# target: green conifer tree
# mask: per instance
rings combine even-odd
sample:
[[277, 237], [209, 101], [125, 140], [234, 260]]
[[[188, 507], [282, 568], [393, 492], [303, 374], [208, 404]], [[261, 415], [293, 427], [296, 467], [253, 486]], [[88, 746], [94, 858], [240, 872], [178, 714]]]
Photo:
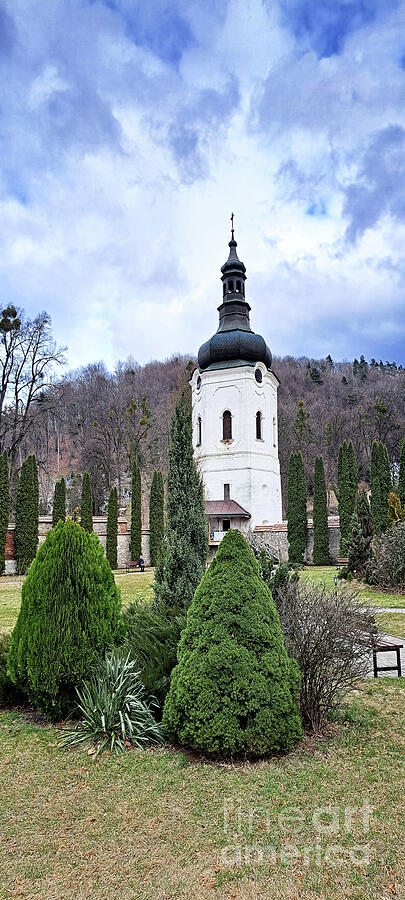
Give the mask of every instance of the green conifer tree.
[[354, 448], [352, 453], [347, 442], [346, 440], [339, 448], [338, 465], [338, 481], [337, 490], [340, 538], [339, 552], [340, 556], [346, 556], [347, 544], [350, 535], [351, 525], [351, 519], [353, 514], [355, 502], [354, 479], [355, 481], [355, 465]]
[[58, 521], [65, 521], [66, 517], [66, 485], [65, 480], [63, 477], [61, 480], [56, 482], [54, 492], [54, 497], [52, 517], [52, 528], [56, 525]]
[[10, 493], [8, 456], [5, 450], [0, 457], [0, 574], [3, 574], [5, 567], [5, 546], [7, 534], [10, 509]]
[[302, 454], [300, 451], [291, 454], [288, 471], [287, 506], [288, 539], [289, 545], [289, 562], [298, 565], [302, 564], [306, 550], [307, 530], [307, 504], [306, 485], [304, 465]]
[[142, 500], [141, 487], [141, 475], [139, 467], [135, 458], [132, 465], [131, 494], [131, 519], [130, 542], [130, 550], [131, 560], [137, 561], [142, 553], [142, 511], [141, 504]]
[[358, 475], [356, 457], [353, 443], [351, 439], [347, 446], [349, 479], [350, 487], [348, 491], [348, 506], [351, 516], [355, 513], [358, 488]]
[[164, 707], [163, 723], [169, 738], [197, 751], [229, 757], [248, 753], [256, 756], [290, 749], [302, 738], [302, 734], [297, 702], [300, 678], [297, 663], [288, 657], [277, 612], [269, 590], [260, 575], [259, 566], [250, 548], [240, 532], [232, 530], [225, 535], [214, 559], [196, 591], [178, 647], [178, 664], [172, 672], [170, 688]]
[[400, 500], [403, 507], [405, 507], [405, 438], [404, 438], [401, 445], [399, 475], [398, 484], [396, 492]]
[[119, 592], [98, 538], [69, 519], [66, 523], [60, 522], [49, 532], [36, 557], [23, 584], [20, 612], [12, 636], [8, 659], [8, 669], [12, 679], [36, 707], [54, 720], [71, 711], [75, 704], [75, 685], [79, 685], [91, 673], [106, 649], [115, 643], [121, 635]]
[[92, 488], [90, 474], [86, 471], [83, 477], [81, 502], [80, 513], [80, 525], [88, 532], [93, 532], [93, 511]]
[[161, 556], [164, 531], [164, 496], [163, 477], [161, 471], [154, 471], [150, 493], [149, 512], [150, 546], [150, 560], [152, 566], [156, 566]]
[[348, 563], [348, 571], [359, 577], [364, 577], [366, 566], [370, 556], [371, 544], [373, 536], [373, 526], [370, 508], [366, 492], [363, 488], [357, 495], [356, 504], [356, 509], [353, 515], [351, 525], [351, 531], [347, 547]]
[[189, 606], [196, 588], [204, 573], [208, 551], [208, 536], [204, 505], [204, 497], [202, 480], [197, 470], [193, 452], [191, 412], [191, 393], [187, 385], [180, 393], [171, 418], [168, 463], [165, 535], [162, 552], [155, 574], [155, 603], [161, 609], [173, 612], [181, 611]]
[[117, 569], [117, 551], [118, 529], [118, 500], [116, 487], [113, 487], [110, 491], [108, 504], [107, 523], [106, 550], [106, 557], [112, 570]]
[[314, 540], [313, 551], [313, 564], [322, 566], [329, 564], [329, 544], [328, 521], [327, 497], [323, 460], [321, 456], [316, 458], [315, 464], [314, 481], [313, 516], [313, 536]]
[[381, 513], [382, 531], [385, 531], [387, 527], [388, 511], [388, 499], [389, 495], [392, 490], [392, 482], [388, 452], [384, 443], [380, 441], [379, 446], [380, 485], [381, 495]]
[[18, 483], [16, 504], [15, 527], [15, 551], [18, 574], [25, 574], [36, 554], [38, 545], [39, 519], [39, 498], [38, 471], [35, 456], [31, 455], [23, 462]]

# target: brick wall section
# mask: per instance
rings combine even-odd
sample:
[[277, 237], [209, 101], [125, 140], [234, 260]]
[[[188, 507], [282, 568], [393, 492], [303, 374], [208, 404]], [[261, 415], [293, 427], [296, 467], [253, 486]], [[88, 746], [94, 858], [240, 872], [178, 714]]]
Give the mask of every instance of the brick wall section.
[[[287, 522], [266, 526], [257, 526], [253, 532], [258, 547], [264, 546], [271, 552], [283, 560], [288, 560]], [[329, 553], [331, 562], [337, 562], [339, 554], [339, 543], [340, 539], [339, 520], [337, 516], [329, 516], [328, 521], [329, 545]], [[313, 539], [313, 523], [311, 518], [308, 521], [307, 544], [305, 557], [305, 561], [308, 565], [312, 563]]]
[[[126, 562], [130, 560], [129, 546], [130, 536], [128, 523], [126, 517], [120, 516], [118, 520], [118, 538], [117, 542], [118, 556], [118, 567], [123, 568]], [[7, 534], [6, 543], [6, 566], [5, 570], [6, 574], [15, 574], [14, 531], [15, 527], [14, 523], [10, 523]], [[95, 516], [93, 519], [93, 530], [98, 537], [104, 549], [106, 545], [107, 516]], [[52, 527], [52, 516], [41, 516], [39, 519], [39, 547], [43, 542], [48, 532]], [[142, 530], [142, 554], [147, 565], [150, 560], [149, 549], [149, 530]]]

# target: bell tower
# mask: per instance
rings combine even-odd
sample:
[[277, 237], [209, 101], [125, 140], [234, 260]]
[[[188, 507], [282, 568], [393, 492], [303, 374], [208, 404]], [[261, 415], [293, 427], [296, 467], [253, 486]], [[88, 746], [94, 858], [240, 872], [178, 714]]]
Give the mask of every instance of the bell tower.
[[264, 338], [252, 331], [250, 323], [250, 307], [245, 298], [246, 267], [238, 257], [232, 217], [232, 227], [228, 258], [221, 269], [222, 301], [218, 308], [219, 324], [216, 333], [199, 348], [198, 365], [192, 376], [193, 434], [194, 450], [204, 482], [207, 515], [217, 522], [219, 533], [230, 527], [245, 528], [278, 523], [282, 518], [280, 472], [278, 454], [277, 392], [279, 381], [271, 368], [272, 356]]

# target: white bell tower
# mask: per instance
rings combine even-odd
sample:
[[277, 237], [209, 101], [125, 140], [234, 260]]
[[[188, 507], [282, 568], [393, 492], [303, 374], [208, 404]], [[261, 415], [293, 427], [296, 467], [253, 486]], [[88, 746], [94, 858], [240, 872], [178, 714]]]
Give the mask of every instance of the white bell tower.
[[198, 367], [191, 378], [193, 415], [193, 434], [194, 450], [204, 482], [207, 514], [214, 520], [220, 533], [230, 527], [243, 528], [279, 523], [282, 519], [281, 490], [278, 450], [277, 392], [279, 381], [271, 369], [272, 355], [263, 338], [250, 330], [250, 307], [245, 298], [246, 267], [238, 258], [233, 226], [229, 256], [222, 268], [223, 299], [219, 309], [219, 326], [215, 335], [200, 348], [198, 355]]

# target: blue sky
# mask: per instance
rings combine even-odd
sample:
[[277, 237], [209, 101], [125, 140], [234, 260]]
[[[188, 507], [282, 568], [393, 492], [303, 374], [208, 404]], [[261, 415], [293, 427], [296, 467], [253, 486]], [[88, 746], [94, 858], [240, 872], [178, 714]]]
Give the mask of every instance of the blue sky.
[[247, 289], [254, 329], [264, 334], [274, 353], [351, 359], [359, 355], [405, 362], [405, 3], [400, 0], [224, 0], [170, 0], [8, 0], [0, 3], [0, 264], [1, 301], [14, 301], [33, 315], [44, 308], [51, 313], [57, 338], [68, 345], [71, 367], [104, 358], [109, 366], [131, 354], [138, 362], [194, 351], [216, 328], [220, 291], [219, 270], [226, 257], [230, 211], [235, 211], [237, 244], [248, 273]]

